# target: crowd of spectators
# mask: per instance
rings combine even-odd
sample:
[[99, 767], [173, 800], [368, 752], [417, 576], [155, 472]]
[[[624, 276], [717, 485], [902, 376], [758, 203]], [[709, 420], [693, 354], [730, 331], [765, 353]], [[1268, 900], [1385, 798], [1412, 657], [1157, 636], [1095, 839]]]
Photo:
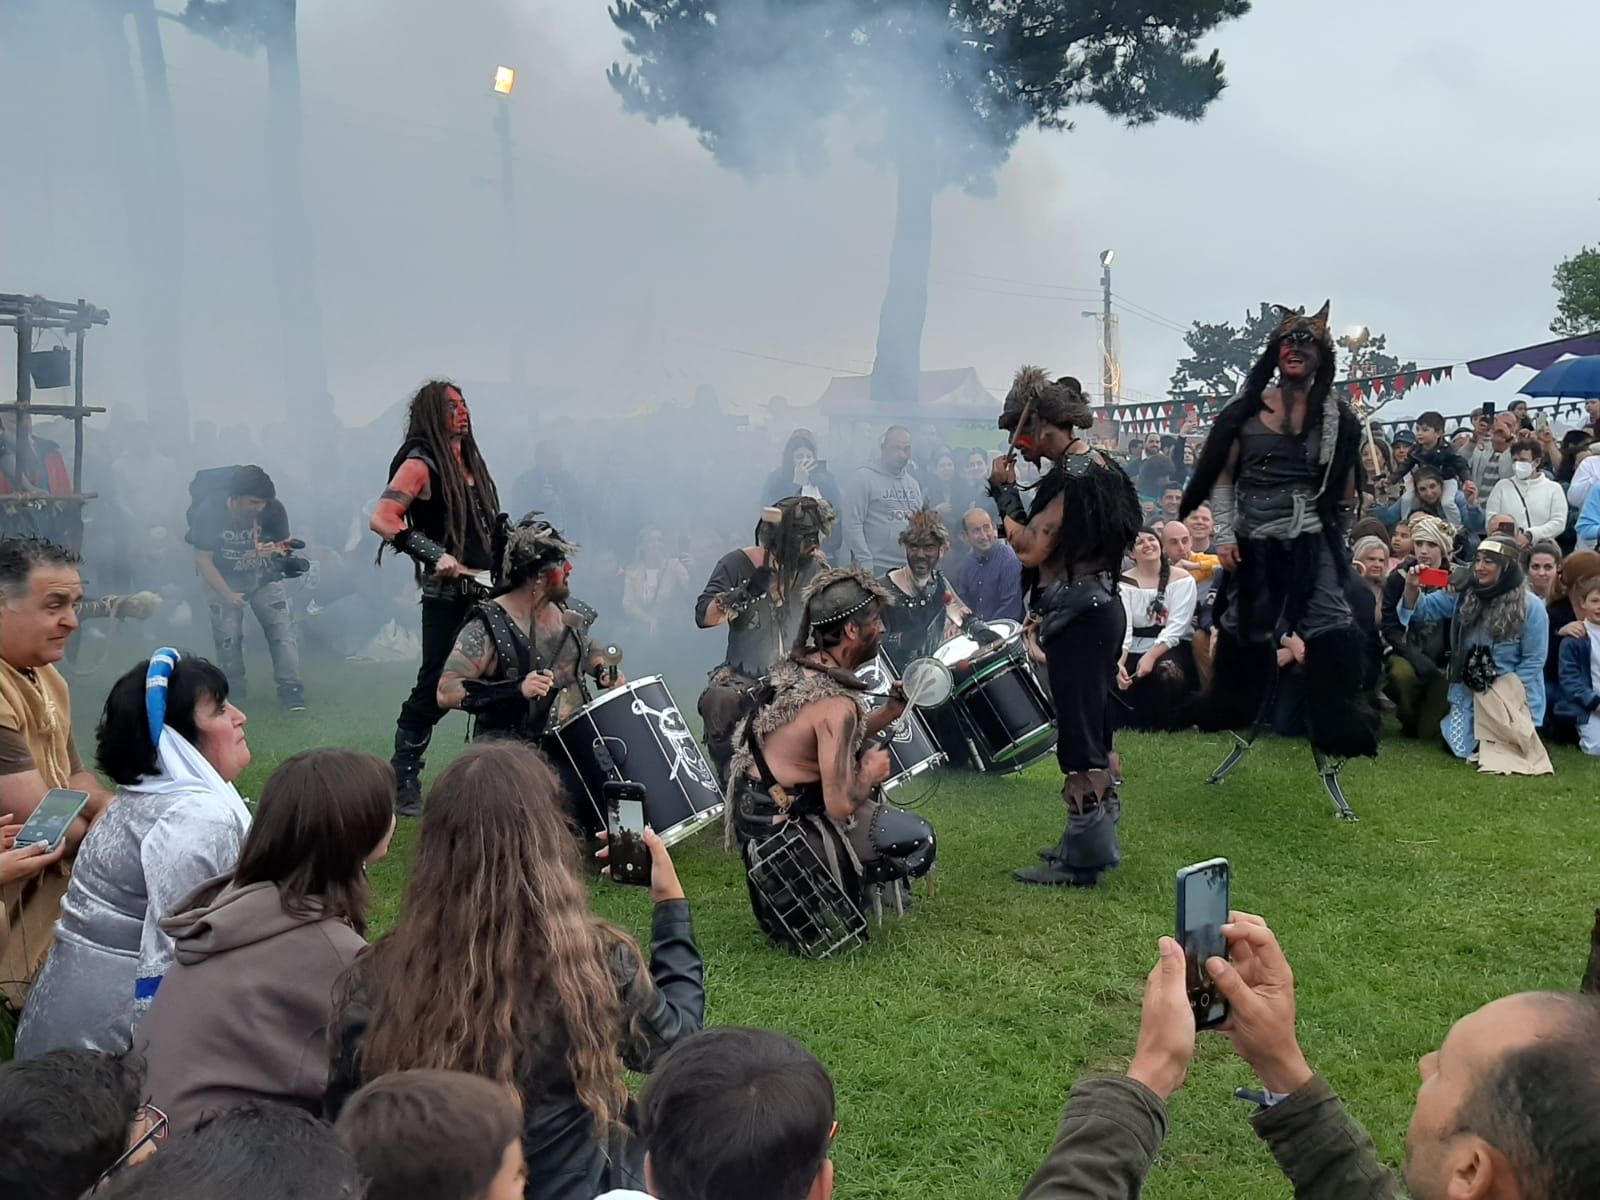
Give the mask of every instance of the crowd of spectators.
[[[117, 680], [105, 703], [94, 754], [115, 795], [78, 758], [62, 661], [83, 590], [76, 557], [38, 541], [0, 540], [0, 798], [8, 839], [51, 787], [81, 787], [92, 799], [59, 851], [4, 848], [0, 881], [38, 888], [60, 855], [76, 858], [53, 938], [0, 1085], [0, 1196], [245, 1200], [283, 1196], [426, 1200], [829, 1199], [837, 1123], [832, 1078], [805, 1046], [772, 1031], [706, 1026], [704, 969], [686, 896], [665, 845], [653, 833], [650, 944], [593, 913], [559, 782], [535, 750], [506, 742], [475, 744], [434, 781], [398, 922], [369, 945], [367, 867], [385, 855], [393, 829], [393, 774], [381, 760], [340, 748], [301, 752], [274, 769], [252, 816], [233, 786], [251, 759], [246, 725], [222, 668], [186, 655], [173, 665], [154, 721], [142, 661]], [[1600, 552], [1573, 546], [1597, 478], [1585, 447], [1483, 423], [1483, 446], [1458, 446], [1426, 415], [1375, 522], [1352, 532], [1350, 586], [1370, 627], [1375, 681], [1391, 702], [1403, 736], [1439, 739], [1463, 759], [1476, 751], [1471, 696], [1514, 679], [1543, 735], [1600, 755]], [[1600, 1004], [1575, 992], [1511, 995], [1461, 1018], [1423, 1062], [1403, 1181], [1413, 1195], [1577, 1200], [1600, 1175]], [[1223, 931], [1231, 954], [1206, 965], [1232, 1010], [1225, 1038], [1262, 1084], [1253, 1125], [1302, 1198], [1321, 1200], [1398, 1195], [1370, 1140], [1299, 1048], [1294, 974], [1275, 934], [1261, 918], [1237, 912]], [[842, 509], [838, 552], [882, 569], [904, 560], [895, 525], [921, 506], [939, 510], [964, 548], [945, 570], [985, 619], [1022, 618], [1021, 572], [980, 492], [987, 456], [893, 426], [868, 464], [836, 480], [811, 434], [795, 433], [757, 499], [808, 488]], [[1180, 728], [1209, 671], [1211, 617], [1222, 567], [1205, 507], [1178, 521], [1173, 492], [1192, 456], [1188, 442], [1153, 438], [1128, 457], [1150, 517], [1124, 564], [1120, 593], [1130, 618], [1119, 681], [1130, 726]], [[1023, 1194], [1031, 1200], [1137, 1196], [1169, 1127], [1167, 1103], [1197, 1066], [1183, 950], [1166, 938], [1145, 985], [1141, 1030], [1126, 1074], [1078, 1081], [1052, 1147]], [[650, 526], [616, 580], [621, 611], [652, 628], [694, 582], [664, 526]], [[1278, 657], [1287, 673], [1303, 652], [1288, 635]], [[649, 1076], [634, 1102], [627, 1072]]]
[[[1529, 416], [1526, 406], [1475, 416], [1472, 427], [1451, 432], [1438, 412], [1424, 413], [1389, 441], [1375, 425], [1368, 455], [1366, 513], [1348, 539], [1356, 615], [1366, 628], [1381, 705], [1396, 714], [1403, 737], [1437, 740], [1461, 758], [1478, 761], [1479, 739], [1472, 719], [1475, 697], [1518, 679], [1532, 727], [1524, 738], [1526, 753], [1495, 768], [1530, 773], [1549, 769], [1538, 739], [1590, 748], [1600, 734], [1581, 734], [1597, 721], [1597, 679], [1591, 673], [1600, 626], [1586, 618], [1580, 597], [1600, 570], [1592, 549], [1600, 528], [1600, 456], [1590, 455], [1590, 440], [1600, 434], [1600, 402], [1590, 402], [1586, 425], [1558, 439], [1546, 420]], [[1123, 724], [1140, 729], [1174, 729], [1189, 723], [1190, 704], [1209, 680], [1209, 642], [1220, 571], [1210, 543], [1211, 517], [1205, 507], [1176, 522], [1176, 499], [1197, 439], [1152, 433], [1127, 445], [1125, 460], [1151, 522], [1129, 557], [1121, 586], [1129, 627], [1119, 684], [1124, 690]], [[1298, 715], [1282, 700], [1263, 720], [1281, 733], [1297, 733]], [[1287, 630], [1278, 654], [1281, 669], [1292, 676], [1303, 650]]]

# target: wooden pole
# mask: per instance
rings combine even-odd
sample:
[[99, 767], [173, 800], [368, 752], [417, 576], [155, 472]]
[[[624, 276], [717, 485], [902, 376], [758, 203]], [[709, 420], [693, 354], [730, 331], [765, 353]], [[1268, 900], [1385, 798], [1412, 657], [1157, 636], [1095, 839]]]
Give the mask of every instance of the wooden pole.
[[84, 445], [83, 370], [85, 330], [80, 326], [75, 335], [74, 387], [74, 401], [76, 412], [73, 418], [74, 432], [73, 489], [76, 494], [83, 491], [82, 474]]

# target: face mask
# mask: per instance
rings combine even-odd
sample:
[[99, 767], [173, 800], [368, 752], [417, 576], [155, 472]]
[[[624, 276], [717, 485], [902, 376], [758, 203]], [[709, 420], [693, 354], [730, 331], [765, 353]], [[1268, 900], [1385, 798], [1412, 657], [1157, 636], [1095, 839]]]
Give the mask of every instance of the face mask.
[[1519, 480], [1527, 480], [1533, 473], [1535, 464], [1519, 461], [1513, 464], [1513, 470], [1515, 477]]

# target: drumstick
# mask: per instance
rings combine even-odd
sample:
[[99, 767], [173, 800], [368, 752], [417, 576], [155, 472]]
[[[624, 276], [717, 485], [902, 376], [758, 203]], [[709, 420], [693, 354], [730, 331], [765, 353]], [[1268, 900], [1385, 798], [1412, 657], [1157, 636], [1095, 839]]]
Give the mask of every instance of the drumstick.
[[1016, 446], [1018, 440], [1030, 414], [1034, 398], [1030, 395], [1025, 402], [1017, 423], [1008, 441], [1008, 453], [1006, 457], [1008, 461], [1015, 464], [1018, 454]]

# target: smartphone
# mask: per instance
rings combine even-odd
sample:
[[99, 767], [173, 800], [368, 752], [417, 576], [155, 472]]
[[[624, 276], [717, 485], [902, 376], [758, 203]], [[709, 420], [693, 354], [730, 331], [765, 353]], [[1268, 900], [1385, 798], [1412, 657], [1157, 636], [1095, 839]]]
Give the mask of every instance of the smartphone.
[[612, 880], [619, 883], [648, 886], [651, 881], [651, 855], [643, 836], [645, 825], [645, 788], [636, 782], [612, 780], [601, 785], [606, 806], [609, 854], [607, 860]]
[[1450, 583], [1450, 572], [1442, 568], [1424, 568], [1419, 571], [1419, 582], [1423, 587], [1440, 588], [1448, 587]]
[[1482, 413], [1484, 417], [1492, 420], [1496, 414], [1496, 403], [1493, 401], [1487, 401], [1483, 404]]
[[1197, 1030], [1221, 1025], [1228, 1017], [1227, 1003], [1215, 989], [1205, 968], [1206, 961], [1212, 956], [1227, 957], [1227, 947], [1221, 927], [1230, 919], [1230, 867], [1227, 858], [1217, 858], [1189, 866], [1178, 871], [1176, 897], [1177, 908], [1176, 937], [1185, 952], [1188, 995]]
[[71, 824], [81, 813], [90, 797], [86, 791], [56, 788], [49, 791], [18, 833], [15, 844], [19, 848], [45, 842], [50, 853], [59, 848]]

